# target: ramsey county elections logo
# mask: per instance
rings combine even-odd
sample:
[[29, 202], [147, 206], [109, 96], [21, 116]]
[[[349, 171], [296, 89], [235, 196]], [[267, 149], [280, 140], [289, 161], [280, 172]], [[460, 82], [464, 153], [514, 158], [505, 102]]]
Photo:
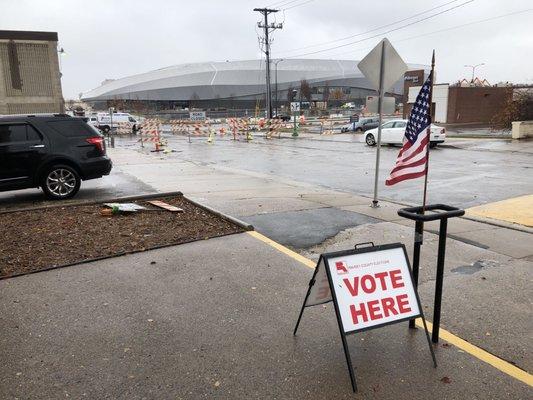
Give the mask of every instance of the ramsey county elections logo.
[[336, 269], [338, 274], [344, 274], [348, 273], [348, 270], [347, 265], [345, 262], [341, 261], [336, 261], [338, 262], [335, 262]]

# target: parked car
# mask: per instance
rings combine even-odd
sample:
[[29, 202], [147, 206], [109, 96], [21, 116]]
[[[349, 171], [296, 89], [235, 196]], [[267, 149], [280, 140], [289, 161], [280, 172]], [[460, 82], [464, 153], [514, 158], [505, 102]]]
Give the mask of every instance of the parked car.
[[37, 114], [35, 115], [22, 115], [0, 116], [0, 191], [4, 191], [40, 187], [50, 199], [65, 199], [73, 197], [78, 191], [82, 180], [96, 179], [109, 174], [113, 164], [107, 155], [103, 136], [80, 118], [74, 118], [64, 114]]
[[[385, 144], [401, 144], [402, 145], [408, 120], [398, 119], [394, 119], [386, 122], [382, 124], [381, 142]], [[431, 124], [430, 139], [430, 147], [433, 148], [439, 144], [444, 142], [446, 137], [446, 132], [445, 128]], [[364, 140], [367, 145], [372, 146], [377, 144], [378, 129], [376, 128], [367, 131], [364, 136]]]
[[273, 119], [279, 119], [284, 122], [290, 121], [291, 120], [291, 116], [289, 115], [280, 114], [273, 117]]
[[357, 121], [351, 122], [345, 125], [341, 126], [341, 132], [349, 132], [347, 131], [362, 132], [377, 127], [379, 123], [379, 117], [362, 117]]

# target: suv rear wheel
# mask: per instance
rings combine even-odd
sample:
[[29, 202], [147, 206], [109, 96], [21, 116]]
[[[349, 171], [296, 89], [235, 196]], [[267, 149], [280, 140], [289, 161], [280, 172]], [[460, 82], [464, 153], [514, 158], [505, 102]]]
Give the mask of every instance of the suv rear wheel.
[[48, 168], [43, 176], [41, 183], [41, 187], [47, 197], [57, 200], [72, 198], [79, 190], [81, 183], [81, 179], [76, 171], [72, 167], [65, 165], [59, 164]]

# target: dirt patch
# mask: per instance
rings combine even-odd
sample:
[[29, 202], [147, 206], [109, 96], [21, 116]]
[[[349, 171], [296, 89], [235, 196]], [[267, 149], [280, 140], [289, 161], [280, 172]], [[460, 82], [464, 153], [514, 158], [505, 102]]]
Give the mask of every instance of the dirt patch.
[[[84, 205], [57, 207], [0, 214], [0, 277], [7, 277], [57, 266], [70, 264], [103, 257], [146, 250], [151, 248], [182, 243], [242, 232], [242, 228], [193, 204], [181, 196], [157, 199], [184, 209], [181, 214], [162, 210], [140, 211], [135, 213], [115, 215], [110, 217], [100, 216], [101, 205]], [[154, 207], [140, 199], [136, 203], [153, 209]]]

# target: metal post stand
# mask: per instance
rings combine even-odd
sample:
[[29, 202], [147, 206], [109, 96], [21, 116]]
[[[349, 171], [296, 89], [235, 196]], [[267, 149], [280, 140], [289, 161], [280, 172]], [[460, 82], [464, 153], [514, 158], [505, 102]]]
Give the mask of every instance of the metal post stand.
[[[436, 280], [433, 315], [432, 343], [438, 343], [440, 323], [442, 296], [444, 268], [447, 231], [447, 222], [449, 218], [458, 217], [464, 215], [465, 211], [448, 205], [440, 204], [434, 204], [423, 207], [411, 207], [398, 210], [398, 215], [415, 221], [415, 231], [413, 261], [413, 281], [416, 288], [418, 285], [420, 254], [420, 249], [423, 242], [423, 223], [429, 221], [440, 220], [438, 253], [437, 260]], [[414, 319], [409, 322], [409, 328], [414, 328]], [[425, 213], [425, 211], [431, 211], [431, 213]]]

